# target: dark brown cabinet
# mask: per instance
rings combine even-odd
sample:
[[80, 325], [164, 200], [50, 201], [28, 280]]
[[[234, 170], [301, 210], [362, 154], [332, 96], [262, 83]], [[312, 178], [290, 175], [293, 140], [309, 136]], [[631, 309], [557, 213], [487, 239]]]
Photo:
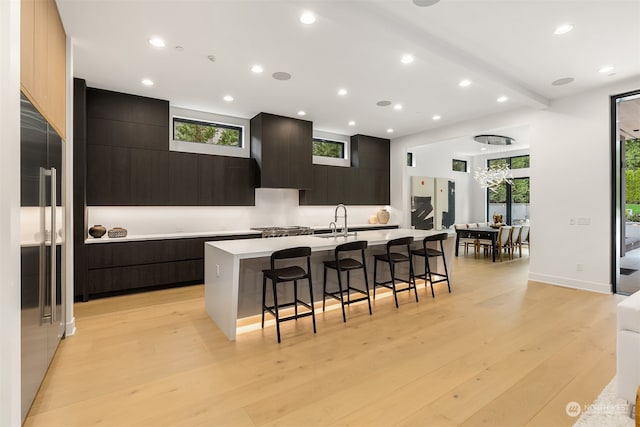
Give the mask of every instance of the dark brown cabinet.
[[228, 239], [260, 238], [260, 234], [245, 235], [140, 241], [99, 243], [86, 245], [87, 255], [88, 278], [85, 293], [76, 288], [76, 297], [85, 296], [85, 298], [124, 292], [137, 289], [200, 283], [204, 282], [204, 242]]
[[313, 178], [311, 169], [312, 161], [312, 122], [265, 113], [261, 113], [251, 119], [251, 151], [259, 169], [259, 186], [266, 188], [284, 188], [307, 189], [312, 188]]
[[255, 204], [256, 168], [254, 159], [174, 152], [169, 151], [169, 102], [161, 100], [90, 88], [86, 88], [86, 110], [75, 113], [86, 125], [86, 172], [87, 206], [201, 206], [232, 205], [251, 206]]
[[300, 192], [299, 201], [300, 205], [333, 205], [340, 203], [355, 205], [388, 205], [390, 201], [390, 169], [389, 165], [390, 153], [390, 140], [361, 135], [356, 135], [351, 138], [351, 168], [317, 165], [312, 165], [312, 189]]
[[196, 154], [172, 152], [169, 156], [169, 195], [170, 205], [177, 206], [192, 204], [194, 200], [198, 200], [198, 185], [194, 185], [198, 180], [198, 160], [199, 156]]

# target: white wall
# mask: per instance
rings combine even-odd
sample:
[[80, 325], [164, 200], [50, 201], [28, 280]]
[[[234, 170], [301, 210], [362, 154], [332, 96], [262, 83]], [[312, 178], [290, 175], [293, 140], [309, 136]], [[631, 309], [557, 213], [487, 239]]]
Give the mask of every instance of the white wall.
[[[452, 151], [446, 148], [444, 144], [438, 143], [439, 144], [426, 145], [411, 148], [408, 150], [414, 154], [414, 167], [404, 166], [409, 177], [414, 176], [421, 176], [439, 178], [446, 178], [455, 181], [455, 223], [477, 222], [481, 220], [473, 220], [473, 205], [468, 198], [472, 190], [471, 185], [473, 181], [472, 168], [472, 156], [453, 155]], [[452, 170], [452, 158], [467, 161], [468, 172], [456, 172]]]
[[[88, 225], [101, 224], [108, 228], [119, 226], [126, 228], [130, 235], [142, 235], [184, 232], [198, 232], [224, 230], [246, 230], [252, 227], [298, 225], [327, 227], [334, 218], [335, 206], [298, 206], [298, 190], [288, 189], [256, 189], [255, 206], [239, 207], [88, 207]], [[348, 225], [361, 225], [367, 223], [369, 216], [375, 215], [378, 209], [385, 206], [348, 206]], [[398, 223], [400, 218], [391, 211], [390, 224]]]
[[[609, 112], [611, 95], [640, 89], [640, 79], [636, 78], [618, 84], [556, 101], [546, 110], [522, 109], [449, 126], [393, 140], [391, 146], [391, 186], [402, 191], [393, 191], [391, 203], [406, 224], [406, 210], [409, 186], [404, 164], [405, 154], [408, 147], [482, 133], [488, 130], [519, 126], [530, 126], [530, 152], [532, 248], [529, 279], [600, 292], [610, 292], [610, 220], [610, 125]], [[569, 225], [569, 218], [590, 217], [590, 225]], [[582, 271], [578, 271], [578, 264], [582, 265]]]
[[0, 194], [0, 336], [2, 340], [0, 347], [0, 426], [19, 426], [21, 422], [20, 397], [20, 235], [20, 105], [20, 1], [0, 1], [0, 151], [0, 180], [2, 187]]

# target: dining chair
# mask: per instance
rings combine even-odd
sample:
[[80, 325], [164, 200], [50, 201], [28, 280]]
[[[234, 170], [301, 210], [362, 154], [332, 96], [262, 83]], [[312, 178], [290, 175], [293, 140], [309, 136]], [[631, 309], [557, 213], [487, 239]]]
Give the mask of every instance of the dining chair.
[[517, 248], [519, 251], [519, 256], [522, 257], [521, 237], [522, 231], [522, 225], [515, 225], [511, 227], [513, 227], [510, 245], [511, 253], [511, 260], [514, 256]]
[[[474, 254], [475, 256], [476, 248], [476, 239], [465, 237], [461, 237], [459, 240], [459, 246], [464, 247], [465, 251], [465, 255], [468, 255], [468, 249], [471, 245], [474, 249]], [[469, 228], [468, 224], [454, 224], [454, 228], [455, 230], [459, 230], [468, 229]]]
[[521, 250], [523, 248], [521, 247], [526, 245], [529, 253], [530, 255], [530, 226], [525, 224], [522, 228], [520, 239], [520, 246]]
[[509, 259], [511, 256], [510, 246], [510, 241], [513, 229], [512, 226], [502, 226], [499, 230], [496, 243], [494, 250], [498, 251], [501, 262], [503, 259], [503, 252], [506, 251]]

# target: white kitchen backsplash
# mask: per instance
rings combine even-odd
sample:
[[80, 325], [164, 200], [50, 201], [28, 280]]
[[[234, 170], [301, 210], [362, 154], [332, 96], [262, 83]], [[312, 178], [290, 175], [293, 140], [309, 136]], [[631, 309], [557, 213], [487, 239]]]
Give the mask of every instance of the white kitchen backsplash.
[[[157, 207], [145, 206], [123, 207], [100, 207], [92, 206], [87, 208], [88, 225], [101, 224], [108, 228], [117, 226], [126, 228], [130, 235], [149, 235], [182, 232], [199, 232], [237, 230], [246, 230], [253, 227], [298, 225], [311, 226], [327, 226], [334, 218], [335, 206], [299, 206], [298, 190], [288, 189], [256, 189], [255, 198], [256, 206], [236, 207], [213, 206], [199, 207], [184, 206], [176, 207]], [[377, 210], [384, 206], [348, 206], [348, 224], [353, 225], [367, 224], [369, 217], [376, 214]], [[391, 213], [389, 224], [399, 224], [399, 219], [387, 205]]]

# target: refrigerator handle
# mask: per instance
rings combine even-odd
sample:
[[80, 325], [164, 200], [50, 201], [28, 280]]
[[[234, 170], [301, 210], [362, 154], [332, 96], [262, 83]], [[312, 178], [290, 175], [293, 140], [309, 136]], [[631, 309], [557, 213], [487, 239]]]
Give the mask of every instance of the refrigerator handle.
[[57, 235], [56, 213], [57, 209], [57, 174], [55, 168], [51, 168], [50, 172], [51, 176], [51, 240], [51, 317], [51, 325], [56, 321], [57, 279], [57, 249], [56, 245]]
[[38, 299], [40, 318], [40, 325], [41, 325], [50, 318], [45, 312], [45, 300], [46, 278], [45, 274], [46, 268], [46, 223], [45, 216], [46, 194], [45, 189], [47, 170], [44, 168], [40, 167], [39, 172], [39, 196], [40, 218], [40, 235], [39, 266], [39, 294]]

